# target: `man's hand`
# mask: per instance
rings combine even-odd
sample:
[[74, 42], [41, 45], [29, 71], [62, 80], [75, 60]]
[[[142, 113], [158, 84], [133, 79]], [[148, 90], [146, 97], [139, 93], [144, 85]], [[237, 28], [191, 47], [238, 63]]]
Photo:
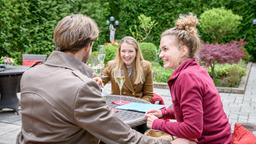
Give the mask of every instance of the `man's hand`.
[[91, 78], [94, 80], [95, 80], [95, 82], [100, 86], [98, 87], [103, 88], [104, 85], [102, 79], [99, 77], [93, 77], [95, 78]]

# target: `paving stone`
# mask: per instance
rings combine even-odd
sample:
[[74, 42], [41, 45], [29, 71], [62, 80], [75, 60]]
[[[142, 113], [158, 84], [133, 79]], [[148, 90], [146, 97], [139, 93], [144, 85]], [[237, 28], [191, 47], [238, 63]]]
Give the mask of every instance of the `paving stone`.
[[5, 134], [6, 133], [19, 129], [20, 129], [20, 126], [15, 125], [6, 123], [0, 123], [0, 127], [1, 131], [0, 132], [0, 136]]
[[21, 120], [21, 116], [19, 115], [16, 114], [18, 113], [8, 112], [9, 111], [5, 112], [6, 111], [2, 112], [4, 111], [0, 112], [0, 122], [3, 123], [16, 123], [16, 122]]
[[248, 116], [243, 116], [239, 115], [238, 120], [240, 122], [248, 122]]
[[17, 135], [20, 131], [20, 130], [19, 126], [18, 128], [14, 129], [11, 131], [9, 131], [2, 135], [0, 135], [0, 144], [15, 144], [16, 143], [16, 139]]

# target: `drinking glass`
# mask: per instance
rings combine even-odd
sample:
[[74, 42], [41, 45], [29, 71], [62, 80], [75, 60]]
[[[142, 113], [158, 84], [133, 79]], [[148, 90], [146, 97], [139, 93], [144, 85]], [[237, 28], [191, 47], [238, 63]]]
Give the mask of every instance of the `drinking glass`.
[[101, 72], [101, 68], [102, 70], [101, 65], [97, 59], [98, 58], [94, 58], [93, 60], [92, 58], [92, 62], [91, 66], [94, 71], [94, 73], [97, 75], [95, 76], [100, 76]]
[[104, 45], [99, 45], [98, 52], [98, 56], [97, 57], [99, 64], [98, 65], [100, 72], [99, 72], [101, 76], [102, 70], [104, 67], [105, 52], [105, 50]]
[[114, 78], [119, 87], [120, 93], [119, 97], [120, 95], [119, 101], [117, 101], [117, 104], [121, 104], [123, 102], [121, 102], [122, 88], [124, 84], [125, 79], [125, 75], [123, 70], [119, 69], [118, 69], [114, 71]]
[[105, 55], [105, 50], [104, 45], [99, 45], [98, 54], [98, 59], [99, 63], [104, 63]]

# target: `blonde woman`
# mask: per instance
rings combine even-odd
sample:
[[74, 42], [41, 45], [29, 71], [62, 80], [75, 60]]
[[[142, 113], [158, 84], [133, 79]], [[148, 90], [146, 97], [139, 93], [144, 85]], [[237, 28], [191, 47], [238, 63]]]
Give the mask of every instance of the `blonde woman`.
[[[168, 81], [168, 85], [170, 89], [173, 105], [173, 107], [160, 110], [151, 110], [146, 114], [147, 120], [147, 127], [164, 131], [174, 136], [191, 140], [195, 140], [201, 144], [227, 144], [231, 143], [231, 131], [229, 122], [223, 108], [220, 96], [212, 80], [207, 71], [198, 64], [195, 59], [195, 53], [200, 47], [200, 40], [197, 31], [196, 26], [198, 22], [197, 18], [191, 14], [186, 15], [181, 15], [179, 19], [176, 22], [176, 26], [163, 32], [161, 36], [160, 47], [161, 51], [159, 56], [163, 61], [165, 68], [170, 68], [175, 69], [173, 73]], [[165, 119], [176, 119], [177, 122], [172, 122]]]
[[133, 37], [127, 36], [120, 41], [119, 47], [117, 50], [115, 59], [109, 62], [103, 72], [104, 77], [103, 80], [104, 85], [110, 81], [111, 82], [112, 90], [112, 94], [116, 95], [120, 95], [120, 90], [114, 76], [115, 71], [119, 70], [117, 69], [121, 69], [124, 71], [125, 79], [124, 84], [122, 88], [122, 95], [131, 96], [143, 99], [147, 101], [150, 101], [153, 95], [153, 88], [152, 71], [150, 62], [146, 61], [143, 57], [137, 41], [136, 41]]

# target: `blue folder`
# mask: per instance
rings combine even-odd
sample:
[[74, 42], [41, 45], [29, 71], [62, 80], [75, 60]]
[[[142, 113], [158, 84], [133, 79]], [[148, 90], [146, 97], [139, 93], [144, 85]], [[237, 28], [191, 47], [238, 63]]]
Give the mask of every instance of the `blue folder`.
[[128, 110], [140, 112], [144, 112], [144, 113], [148, 111], [149, 110], [155, 109], [158, 110], [164, 108], [162, 107], [166, 107], [164, 105], [150, 104], [141, 103], [131, 102], [131, 103], [115, 107], [118, 109]]

